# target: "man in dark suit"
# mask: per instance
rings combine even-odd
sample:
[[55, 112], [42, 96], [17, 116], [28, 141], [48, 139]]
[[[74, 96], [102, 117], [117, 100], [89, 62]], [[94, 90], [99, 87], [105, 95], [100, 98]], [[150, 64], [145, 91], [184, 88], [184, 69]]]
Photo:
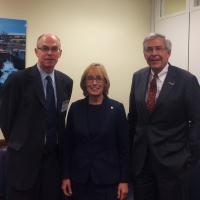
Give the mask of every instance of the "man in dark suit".
[[[73, 81], [68, 76], [54, 69], [55, 66], [62, 52], [59, 38], [53, 34], [48, 33], [40, 36], [37, 41], [37, 46], [35, 50], [38, 61], [36, 65], [26, 69], [11, 74], [5, 83], [1, 95], [2, 100], [0, 110], [0, 118], [1, 128], [8, 146], [7, 159], [7, 200], [59, 200], [61, 196], [61, 170], [62, 144], [63, 133], [65, 126], [65, 119], [67, 107], [71, 96]], [[51, 103], [48, 102], [51, 95]], [[47, 75], [51, 81], [49, 82]]]
[[149, 35], [144, 39], [143, 46], [144, 56], [149, 66], [138, 71], [133, 76], [130, 98], [129, 120], [131, 137], [131, 149], [132, 171], [134, 186], [134, 200], [188, 200], [188, 193], [191, 164], [196, 162], [199, 158], [200, 144], [200, 88], [196, 77], [187, 71], [171, 65], [168, 62], [171, 52], [171, 42], [163, 35], [154, 33]]

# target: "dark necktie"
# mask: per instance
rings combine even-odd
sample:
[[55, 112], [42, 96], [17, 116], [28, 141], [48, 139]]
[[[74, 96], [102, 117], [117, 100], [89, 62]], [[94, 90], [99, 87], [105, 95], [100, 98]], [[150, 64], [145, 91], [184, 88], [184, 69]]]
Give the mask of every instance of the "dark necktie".
[[152, 80], [151, 80], [149, 89], [146, 103], [147, 109], [150, 113], [153, 111], [155, 104], [156, 100], [157, 86], [156, 80], [158, 77], [157, 73], [156, 75], [155, 73]]
[[54, 89], [52, 84], [52, 80], [50, 76], [46, 76], [47, 83], [46, 88], [46, 100], [48, 112], [49, 111], [53, 112], [56, 108], [55, 105], [55, 100]]
[[46, 144], [49, 145], [55, 145], [57, 142], [57, 120], [56, 109], [55, 100], [54, 89], [52, 84], [52, 80], [50, 76], [46, 76], [47, 83], [46, 88], [46, 96], [47, 114], [47, 127], [46, 140]]

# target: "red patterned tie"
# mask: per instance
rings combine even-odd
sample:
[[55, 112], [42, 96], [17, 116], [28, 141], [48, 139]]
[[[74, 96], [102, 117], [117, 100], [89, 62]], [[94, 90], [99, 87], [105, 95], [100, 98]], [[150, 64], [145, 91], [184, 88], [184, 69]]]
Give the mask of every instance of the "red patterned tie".
[[156, 80], [158, 77], [157, 73], [156, 75], [155, 73], [152, 80], [151, 80], [149, 89], [146, 103], [147, 109], [150, 113], [153, 111], [155, 104], [156, 100], [157, 86]]

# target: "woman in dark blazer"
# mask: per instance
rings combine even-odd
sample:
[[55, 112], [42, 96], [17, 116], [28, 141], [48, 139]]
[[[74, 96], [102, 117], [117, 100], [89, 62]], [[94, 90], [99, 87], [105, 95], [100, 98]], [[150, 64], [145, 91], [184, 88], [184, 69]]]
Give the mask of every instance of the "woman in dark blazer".
[[80, 85], [83, 91], [85, 98], [72, 103], [68, 115], [64, 143], [64, 177], [62, 185], [62, 188], [66, 196], [70, 196], [74, 200], [114, 200], [118, 199], [122, 200], [126, 198], [128, 191], [129, 168], [128, 127], [124, 106], [120, 103], [107, 97], [110, 84], [107, 74], [103, 65], [93, 63], [84, 72], [81, 79]]

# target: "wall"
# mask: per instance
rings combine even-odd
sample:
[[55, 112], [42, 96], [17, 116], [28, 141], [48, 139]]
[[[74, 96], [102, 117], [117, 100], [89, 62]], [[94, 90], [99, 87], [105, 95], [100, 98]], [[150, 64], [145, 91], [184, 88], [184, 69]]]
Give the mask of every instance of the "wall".
[[[186, 8], [180, 12], [176, 12], [166, 16], [160, 16], [162, 6], [161, 5], [162, 0], [154, 0], [155, 2], [155, 6], [154, 31], [165, 35], [171, 40], [172, 44], [172, 53], [169, 62], [174, 65], [178, 66], [184, 69], [188, 70], [189, 66], [189, 61], [188, 56], [189, 52], [188, 50], [189, 24], [189, 12], [187, 11], [188, 7], [188, 3], [186, 1]], [[172, 3], [168, 5], [170, 7], [174, 6], [171, 4], [176, 1], [168, 1]], [[176, 8], [177, 7], [178, 3], [174, 3]], [[181, 8], [181, 6], [183, 4], [179, 4]]]
[[151, 18], [151, 0], [97, 0], [59, 0], [55, 1], [49, 0], [20, 0], [16, 1], [10, 0], [0, 0], [0, 17], [5, 18], [27, 19], [27, 48], [26, 67], [30, 66], [36, 63], [36, 58], [34, 54], [34, 50], [37, 37], [44, 32], [52, 32], [58, 35], [61, 39], [63, 52], [62, 56], [56, 68], [72, 77], [74, 81], [74, 85], [72, 97], [72, 102], [83, 97], [82, 92], [79, 86], [80, 78], [83, 71], [91, 62], [99, 62], [105, 65], [111, 81], [110, 96], [111, 97], [120, 101], [125, 105], [126, 111], [128, 111], [128, 103], [131, 81], [132, 73], [141, 67], [145, 65], [142, 50], [142, 41], [145, 35], [150, 32]]
[[195, 7], [189, 6], [191, 7], [190, 14], [190, 29], [189, 46], [189, 71], [196, 75], [200, 84], [200, 66], [199, 68], [200, 58], [199, 54], [200, 50], [200, 36], [199, 38], [200, 31], [199, 27], [200, 15], [200, 2], [197, 7]]
[[171, 0], [165, 0], [163, 1], [164, 7], [163, 12], [164, 16], [167, 15], [174, 14], [172, 13], [178, 12], [184, 10], [185, 10], [186, 6], [186, 0], [175, 0], [177, 1]]
[[[160, 5], [161, 0], [154, 0], [155, 10], [155, 14], [154, 19], [152, 23], [154, 23], [154, 30], [157, 32], [162, 33], [166, 35], [171, 39], [172, 43], [172, 54], [170, 58], [171, 63], [189, 71], [197, 77], [200, 83], [200, 67], [199, 69], [200, 58], [199, 54], [200, 48], [200, 36], [199, 38], [200, 32], [199, 26], [200, 16], [200, 3], [196, 0], [185, 0], [186, 7], [182, 11], [173, 13], [167, 16], [160, 16], [161, 11], [160, 10], [161, 6]], [[171, 6], [177, 6], [177, 2], [170, 0]], [[178, 4], [181, 8], [182, 3]]]

